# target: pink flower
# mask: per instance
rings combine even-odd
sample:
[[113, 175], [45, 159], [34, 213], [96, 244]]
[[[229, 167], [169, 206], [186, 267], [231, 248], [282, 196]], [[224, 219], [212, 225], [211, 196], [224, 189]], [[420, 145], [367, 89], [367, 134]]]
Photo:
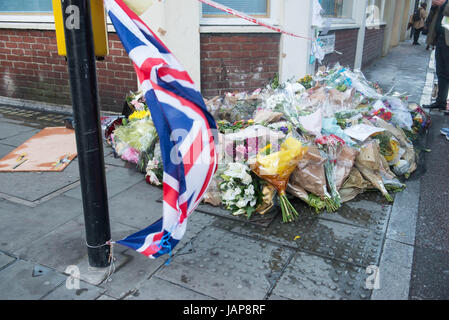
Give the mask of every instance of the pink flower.
[[243, 155], [246, 154], [247, 151], [245, 146], [242, 144], [238, 145], [236, 148], [236, 152]]
[[130, 147], [123, 151], [121, 158], [126, 161], [137, 164], [139, 159], [139, 152], [135, 149], [131, 147]]

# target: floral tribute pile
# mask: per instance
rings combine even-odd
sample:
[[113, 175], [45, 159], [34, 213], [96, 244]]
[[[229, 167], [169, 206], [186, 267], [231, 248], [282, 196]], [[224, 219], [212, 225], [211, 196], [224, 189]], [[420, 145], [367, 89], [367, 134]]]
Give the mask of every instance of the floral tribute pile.
[[[316, 213], [337, 211], [343, 203], [351, 200], [361, 193], [370, 190], [379, 190], [389, 202], [393, 200], [391, 194], [405, 189], [404, 181], [416, 170], [417, 156], [413, 143], [416, 138], [430, 126], [431, 118], [417, 104], [408, 102], [406, 94], [394, 92], [384, 93], [377, 84], [367, 81], [360, 71], [352, 71], [337, 64], [332, 68], [320, 68], [316, 74], [279, 84], [277, 78], [270, 84], [251, 93], [241, 92], [229, 93], [206, 101], [207, 107], [217, 121], [218, 133], [219, 167], [204, 199], [205, 203], [226, 208], [232, 215], [245, 215], [248, 219], [257, 214], [262, 215], [279, 205], [284, 222], [291, 222], [300, 215], [290, 202], [288, 197], [297, 197], [314, 209]], [[105, 135], [117, 156], [136, 165], [139, 170], [145, 174], [147, 183], [160, 186], [162, 179], [162, 162], [157, 134], [148, 108], [141, 93], [131, 93], [127, 99], [128, 112], [125, 116], [104, 118], [102, 124]]]

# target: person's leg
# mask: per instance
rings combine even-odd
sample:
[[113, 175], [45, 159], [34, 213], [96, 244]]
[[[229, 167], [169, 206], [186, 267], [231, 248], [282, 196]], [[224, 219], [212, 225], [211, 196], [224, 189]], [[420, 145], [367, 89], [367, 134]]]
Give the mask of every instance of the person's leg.
[[419, 44], [418, 39], [419, 41], [420, 34], [422, 30], [423, 29], [416, 29], [415, 32], [414, 36], [414, 40], [413, 44]]
[[445, 43], [444, 38], [441, 37], [437, 42], [435, 59], [436, 57], [436, 71], [438, 79], [438, 95], [436, 103], [445, 109], [446, 109], [448, 95], [449, 85], [449, 47]]
[[415, 29], [415, 34], [413, 36], [413, 44], [418, 44], [420, 30], [419, 29]]

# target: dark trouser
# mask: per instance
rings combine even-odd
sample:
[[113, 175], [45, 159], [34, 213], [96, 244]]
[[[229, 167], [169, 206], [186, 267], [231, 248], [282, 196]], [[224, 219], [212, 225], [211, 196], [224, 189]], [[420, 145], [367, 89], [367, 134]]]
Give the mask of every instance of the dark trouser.
[[418, 42], [420, 35], [420, 34], [423, 30], [423, 28], [419, 28], [421, 29], [415, 29], [414, 34], [414, 43], [418, 43]]
[[445, 38], [444, 34], [438, 36], [436, 44], [436, 51], [435, 55], [436, 63], [436, 71], [438, 79], [438, 96], [436, 101], [439, 105], [443, 106], [447, 105], [448, 92], [449, 88], [449, 46], [446, 45]]

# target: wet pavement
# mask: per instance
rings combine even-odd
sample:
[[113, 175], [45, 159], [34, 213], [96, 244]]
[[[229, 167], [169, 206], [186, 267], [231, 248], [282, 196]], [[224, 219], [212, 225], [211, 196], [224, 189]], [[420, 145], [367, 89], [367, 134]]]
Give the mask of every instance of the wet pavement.
[[[165, 264], [167, 257], [151, 260], [125, 247], [114, 245], [115, 269], [111, 279], [107, 280], [108, 270], [94, 270], [88, 266], [87, 261], [78, 166], [76, 158], [62, 173], [0, 173], [0, 299], [80, 299], [89, 300], [190, 299], [278, 300], [293, 299], [408, 299], [410, 294], [410, 281], [413, 273], [411, 298], [426, 298], [422, 288], [425, 263], [420, 252], [426, 248], [433, 249], [431, 258], [448, 259], [441, 256], [448, 249], [437, 245], [439, 234], [433, 234], [425, 217], [418, 216], [418, 212], [425, 211], [419, 202], [420, 184], [431, 187], [431, 177], [424, 178], [425, 169], [417, 176], [412, 176], [409, 188], [396, 196], [393, 204], [389, 203], [377, 192], [368, 192], [347, 203], [336, 213], [317, 215], [301, 201], [294, 201], [295, 206], [301, 214], [300, 219], [292, 224], [283, 224], [279, 215], [273, 213], [261, 220], [248, 221], [234, 217], [224, 210], [202, 204], [189, 219], [186, 234], [174, 251], [169, 263]], [[118, 240], [153, 223], [162, 216], [161, 189], [146, 184], [143, 174], [119, 159], [115, 159], [110, 148], [105, 146], [106, 175], [112, 234], [113, 240]], [[63, 126], [64, 114], [25, 110], [0, 105], [0, 158], [4, 156], [46, 126]], [[376, 69], [388, 70], [396, 75], [389, 80], [398, 84], [402, 72], [406, 78], [405, 83], [413, 82], [413, 90], [419, 97], [425, 84], [429, 53], [416, 52], [420, 64], [389, 69], [405, 51], [419, 49], [405, 43], [367, 71], [367, 78], [381, 82], [389, 77], [375, 78]], [[427, 237], [415, 237], [420, 249], [414, 252], [416, 219], [418, 223], [418, 230], [425, 230]], [[73, 267], [79, 271], [79, 287], [73, 284]], [[435, 270], [447, 273], [447, 264], [435, 264]], [[380, 274], [379, 283], [373, 280], [376, 269]], [[448, 298], [443, 288], [438, 298]], [[417, 271], [412, 273], [413, 260]]]

